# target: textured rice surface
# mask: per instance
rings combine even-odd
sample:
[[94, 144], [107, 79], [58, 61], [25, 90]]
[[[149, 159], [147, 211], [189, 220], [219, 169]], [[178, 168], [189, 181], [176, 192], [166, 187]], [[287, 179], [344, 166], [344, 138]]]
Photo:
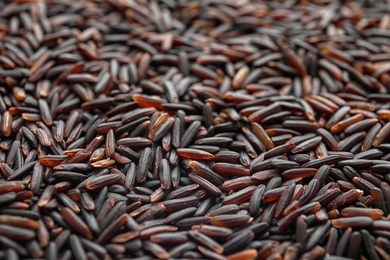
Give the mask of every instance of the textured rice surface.
[[306, 1], [192, 0], [11, 0], [0, 2], [0, 259], [329, 259], [390, 259], [390, 2], [386, 0], [341, 1], [323, 0]]

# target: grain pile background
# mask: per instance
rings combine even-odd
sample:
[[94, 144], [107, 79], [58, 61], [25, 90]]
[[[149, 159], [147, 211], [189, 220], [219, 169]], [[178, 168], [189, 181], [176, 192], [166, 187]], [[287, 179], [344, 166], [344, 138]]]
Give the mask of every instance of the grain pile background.
[[49, 0], [16, 0], [0, 2], [0, 259], [36, 258], [59, 259], [340, 259], [390, 259], [390, 1], [313, 1], [183, 0], [139, 1], [121, 0], [91, 1]]

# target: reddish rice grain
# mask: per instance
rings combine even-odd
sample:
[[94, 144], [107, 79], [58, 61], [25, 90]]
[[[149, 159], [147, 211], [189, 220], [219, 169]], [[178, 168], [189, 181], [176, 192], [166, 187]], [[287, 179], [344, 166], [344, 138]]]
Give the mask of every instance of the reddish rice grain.
[[349, 227], [358, 228], [370, 227], [373, 223], [373, 221], [370, 217], [366, 217], [360, 216], [361, 217], [356, 217], [340, 218], [332, 220], [332, 225], [337, 228], [341, 228], [341, 229]]

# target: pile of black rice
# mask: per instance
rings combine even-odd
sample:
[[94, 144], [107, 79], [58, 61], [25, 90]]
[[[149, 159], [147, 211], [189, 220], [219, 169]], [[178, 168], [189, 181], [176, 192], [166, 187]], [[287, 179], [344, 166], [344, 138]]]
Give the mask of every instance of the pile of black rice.
[[252, 1], [248, 0], [9, 0], [0, 4], [0, 259], [301, 259], [390, 259], [390, 4], [388, 0], [341, 1], [321, 0]]

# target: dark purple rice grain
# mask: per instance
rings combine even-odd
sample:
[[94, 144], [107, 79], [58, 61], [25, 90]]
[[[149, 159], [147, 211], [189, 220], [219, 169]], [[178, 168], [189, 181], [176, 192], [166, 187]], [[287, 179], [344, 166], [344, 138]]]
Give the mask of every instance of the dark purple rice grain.
[[209, 212], [205, 215], [210, 217], [212, 216], [216, 216], [224, 214], [233, 214], [237, 213], [240, 209], [238, 205], [234, 204], [226, 205], [222, 205], [222, 203], [218, 203], [220, 204], [215, 204], [209, 211]]
[[187, 147], [190, 143], [198, 131], [199, 127], [201, 126], [201, 122], [197, 121], [194, 121], [183, 134], [180, 140], [180, 147], [183, 148]]
[[206, 235], [201, 233], [197, 231], [192, 231], [192, 230], [188, 232], [188, 235], [191, 239], [200, 244], [219, 254], [222, 254], [224, 250], [224, 248], [214, 240]]
[[265, 186], [263, 185], [259, 185], [254, 192], [253, 192], [249, 202], [249, 213], [250, 211], [251, 215], [256, 216], [259, 212], [263, 195], [264, 195], [265, 190]]
[[5, 237], [13, 240], [27, 242], [25, 241], [29, 241], [35, 237], [35, 232], [31, 230], [17, 227], [13, 227], [6, 225], [4, 225], [0, 224], [0, 234]]
[[251, 242], [255, 235], [254, 234], [252, 231], [249, 231], [245, 232], [240, 232], [242, 233], [229, 240], [223, 244], [224, 250], [225, 253], [229, 253], [234, 252], [240, 249], [245, 246], [250, 242]]

